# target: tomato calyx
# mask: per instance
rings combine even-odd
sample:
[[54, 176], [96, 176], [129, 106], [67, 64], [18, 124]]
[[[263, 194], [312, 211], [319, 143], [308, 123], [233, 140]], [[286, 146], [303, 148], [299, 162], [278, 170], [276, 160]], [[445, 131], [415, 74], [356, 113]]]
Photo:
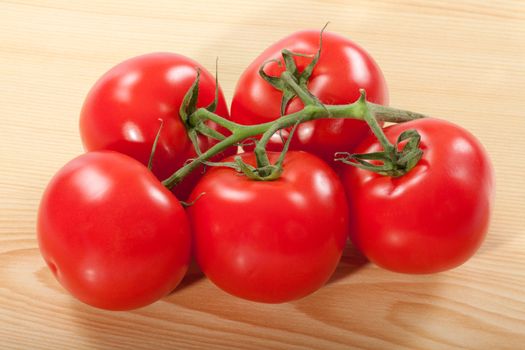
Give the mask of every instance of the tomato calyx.
[[334, 156], [334, 160], [362, 169], [374, 172], [384, 176], [399, 177], [404, 175], [414, 168], [421, 158], [424, 152], [419, 147], [421, 138], [420, 134], [414, 129], [406, 130], [400, 134], [394, 146], [386, 137], [374, 114], [367, 105], [365, 91], [361, 90], [361, 96], [357, 102], [362, 104], [363, 108], [364, 119], [369, 125], [371, 129], [383, 148], [383, 151], [369, 153], [355, 154], [351, 154], [347, 152], [337, 152]]
[[[211, 138], [219, 140], [225, 139], [225, 136], [219, 132], [213, 129], [204, 122], [207, 120], [201, 119], [190, 118], [197, 109], [197, 104], [199, 92], [200, 69], [196, 67], [196, 77], [193, 83], [186, 93], [181, 104], [179, 112], [182, 121], [187, 131], [188, 136], [192, 143], [198, 155], [202, 154], [198, 141], [198, 133]], [[215, 97], [213, 101], [206, 107], [203, 108], [211, 113], [215, 112], [218, 102], [219, 95], [217, 75], [216, 75]]]
[[[309, 105], [324, 106], [315, 95], [310, 92], [307, 86], [310, 78], [320, 56], [322, 45], [322, 35], [328, 23], [320, 31], [319, 47], [316, 53], [313, 55], [298, 53], [285, 49], [280, 52], [283, 58], [285, 71], [282, 72], [279, 77], [268, 75], [264, 70], [267, 64], [274, 62], [281, 68], [282, 62], [276, 59], [267, 61], [260, 67], [259, 74], [262, 78], [276, 89], [282, 92], [281, 106], [280, 109], [281, 116], [285, 114], [286, 107], [294, 97], [299, 97], [305, 106]], [[306, 66], [302, 72], [299, 72], [294, 57], [305, 57], [312, 58], [311, 62]]]
[[[347, 152], [337, 152], [334, 159], [337, 161], [386, 176], [395, 177], [399, 177], [404, 175], [417, 165], [424, 152], [419, 148], [420, 136], [415, 130], [408, 130], [399, 135], [395, 145], [387, 151], [359, 154], [351, 154]], [[400, 145], [408, 140], [404, 146]], [[376, 163], [369, 162], [374, 160]]]
[[253, 180], [266, 181], [275, 180], [279, 178], [283, 170], [283, 164], [285, 156], [288, 151], [292, 137], [300, 121], [297, 121], [290, 132], [288, 139], [284, 143], [283, 148], [275, 164], [270, 163], [266, 148], [266, 145], [270, 138], [265, 136], [270, 135], [269, 130], [263, 134], [263, 138], [259, 141], [255, 141], [256, 145], [254, 152], [256, 159], [257, 167], [254, 167], [242, 161], [242, 159], [239, 155], [235, 159], [240, 171], [249, 178]]

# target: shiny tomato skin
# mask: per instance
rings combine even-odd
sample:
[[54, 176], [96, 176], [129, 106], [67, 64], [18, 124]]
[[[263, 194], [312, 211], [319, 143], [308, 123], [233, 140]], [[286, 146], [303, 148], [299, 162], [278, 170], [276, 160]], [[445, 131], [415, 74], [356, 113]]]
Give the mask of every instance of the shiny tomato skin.
[[[152, 170], [160, 180], [166, 179], [188, 159], [197, 156], [179, 116], [180, 105], [186, 93], [195, 80], [197, 67], [201, 70], [199, 89], [198, 107], [206, 106], [213, 101], [215, 92], [215, 79], [206, 69], [196, 62], [184, 56], [172, 53], [150, 53], [126, 60], [112, 68], [100, 78], [92, 88], [86, 98], [80, 115], [80, 132], [85, 149], [89, 151], [98, 150], [114, 150], [128, 155], [147, 165], [153, 143], [160, 126], [159, 118], [164, 122], [153, 162]], [[200, 171], [196, 171], [173, 190], [179, 199], [185, 199], [200, 177]], [[216, 113], [228, 119], [229, 115], [222, 90], [219, 90], [219, 99]], [[202, 151], [206, 150], [214, 144], [214, 140], [204, 137], [200, 137]], [[233, 148], [227, 154], [234, 154]]]
[[[348, 211], [344, 190], [335, 172], [319, 158], [304, 152], [288, 152], [281, 178], [274, 181], [252, 181], [228, 168], [214, 168], [207, 172], [192, 193], [191, 198], [195, 199], [202, 194], [188, 210], [194, 234], [196, 260], [207, 277], [220, 288], [231, 294], [248, 300], [270, 303], [280, 303], [304, 297], [321, 287], [331, 276], [341, 256], [348, 232]], [[253, 153], [246, 153], [241, 156], [245, 162], [255, 164]], [[270, 153], [270, 158], [274, 163], [278, 155]]]
[[74, 296], [85, 303], [100, 308], [114, 310], [130, 310], [147, 305], [166, 295], [176, 287], [186, 272], [191, 252], [189, 223], [184, 210], [173, 194], [163, 186], [147, 168], [128, 156], [112, 151], [88, 152], [69, 162], [52, 178], [43, 195], [38, 213], [37, 234], [41, 254], [59, 282]]
[[[310, 78], [307, 88], [325, 104], [349, 104], [359, 99], [359, 88], [366, 89], [368, 101], [380, 104], [388, 105], [388, 92], [385, 80], [379, 67], [368, 53], [347, 38], [330, 32], [324, 32], [322, 51], [318, 62]], [[315, 54], [319, 46], [319, 31], [309, 30], [297, 32], [275, 43], [260, 54], [242, 74], [237, 84], [231, 107], [231, 119], [242, 124], [254, 124], [276, 120], [280, 115], [281, 98], [282, 93], [259, 76], [258, 70], [263, 63], [272, 59], [281, 59], [281, 51], [286, 48], [292, 51], [307, 54]], [[351, 152], [370, 132], [365, 122], [349, 119], [341, 119], [329, 120], [325, 119], [303, 123], [298, 126], [291, 144], [291, 149], [302, 150], [315, 154], [333, 166], [334, 152], [343, 151]], [[284, 69], [275, 63], [269, 63], [265, 69], [266, 74], [278, 77]], [[296, 98], [287, 106], [286, 115], [300, 110], [303, 106], [300, 100]], [[300, 72], [310, 63], [311, 58], [295, 57]], [[282, 147], [281, 138], [274, 134], [270, 148], [276, 151]]]
[[[414, 129], [420, 133], [423, 156], [415, 168], [402, 177], [393, 178], [348, 166], [342, 169], [342, 179], [349, 198], [351, 223], [350, 239], [373, 263], [390, 270], [405, 273], [422, 274], [439, 272], [459, 266], [472, 256], [481, 245], [488, 229], [493, 199], [494, 183], [493, 169], [489, 158], [483, 147], [475, 137], [463, 128], [442, 120], [428, 118], [391, 126], [384, 129], [388, 138], [392, 143], [403, 130]], [[356, 150], [362, 154], [381, 150], [376, 140], [371, 136]]]

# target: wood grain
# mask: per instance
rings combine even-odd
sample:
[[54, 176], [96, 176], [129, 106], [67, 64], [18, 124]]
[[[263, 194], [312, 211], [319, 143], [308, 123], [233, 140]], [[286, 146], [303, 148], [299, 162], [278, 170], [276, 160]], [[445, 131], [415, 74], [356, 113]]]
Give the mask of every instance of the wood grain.
[[[379, 1], [274, 1], [110, 1], [12, 1], [0, 1], [0, 349], [433, 349], [523, 349], [525, 345], [525, 205], [524, 111], [525, 63], [525, 3], [521, 1], [425, 1], [421, 0]], [[242, 69], [266, 46], [291, 32], [306, 28], [319, 28], [329, 19], [329, 30], [347, 35], [368, 49], [382, 67], [390, 87], [392, 105], [427, 113], [459, 123], [473, 132], [484, 143], [492, 158], [496, 169], [497, 191], [492, 225], [485, 244], [474, 258], [454, 271], [428, 276], [413, 276], [390, 273], [371, 265], [349, 247], [332, 280], [323, 289], [302, 300], [277, 306], [249, 303], [223, 294], [193, 268], [177, 291], [152, 306], [131, 312], [106, 312], [88, 307], [71, 298], [54, 279], [40, 258], [35, 237], [35, 218], [39, 198], [49, 178], [64, 163], [82, 151], [77, 129], [78, 113], [86, 92], [100, 74], [124, 58], [151, 51], [173, 51], [192, 57], [213, 71], [215, 57], [220, 57], [220, 81], [229, 100]]]

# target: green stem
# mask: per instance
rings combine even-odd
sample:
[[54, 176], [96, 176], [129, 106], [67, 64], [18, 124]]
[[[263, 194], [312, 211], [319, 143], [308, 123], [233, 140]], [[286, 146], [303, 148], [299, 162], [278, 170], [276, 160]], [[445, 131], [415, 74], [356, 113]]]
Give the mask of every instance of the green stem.
[[[381, 105], [375, 104], [370, 102], [366, 102], [369, 109], [377, 121], [397, 123], [401, 123], [417, 119], [425, 118], [425, 115], [418, 113]], [[361, 108], [354, 103], [349, 105], [326, 105], [327, 110], [330, 112], [332, 118], [349, 118], [349, 113], [353, 113], [352, 108]], [[353, 117], [353, 119], [358, 119], [363, 120], [365, 118]]]
[[246, 126], [231, 121], [224, 118], [204, 108], [200, 108], [191, 115], [190, 120], [190, 124], [196, 125], [198, 120], [208, 120], [212, 121], [221, 126], [233, 132], [240, 129], [244, 128]]
[[381, 121], [397, 123], [407, 122], [405, 121], [410, 120], [425, 118], [426, 116], [422, 114], [399, 109], [381, 105], [367, 102], [370, 111], [376, 120]]
[[319, 116], [319, 111], [310, 110], [304, 110], [309, 106], [313, 106], [317, 104], [315, 99], [312, 95], [308, 93], [307, 89], [302, 88], [297, 82], [293, 75], [288, 71], [284, 71], [281, 75], [282, 81], [294, 90], [294, 91], [301, 100], [305, 106], [305, 107], [298, 116], [293, 115], [284, 116], [274, 122], [268, 123], [269, 127], [264, 133], [254, 149], [258, 168], [263, 168], [271, 164], [270, 163], [266, 150], [266, 146], [270, 139], [277, 131], [290, 126], [289, 123], [293, 121], [294, 123], [307, 121], [317, 117], [329, 117], [328, 113], [324, 113], [324, 116]]
[[[269, 123], [250, 126], [244, 126], [233, 131], [231, 135], [213, 146], [193, 160], [179, 169], [168, 178], [162, 181], [163, 185], [170, 189], [182, 181], [190, 173], [201, 165], [205, 161], [211, 158], [224, 150], [237, 144], [243, 140], [263, 133], [266, 131]], [[194, 113], [198, 113], [204, 109], [199, 109]], [[206, 115], [207, 113], [200, 112], [203, 114], [201, 115]]]
[[388, 159], [392, 160], [392, 167], [396, 164], [397, 159], [395, 146], [388, 140], [377, 120], [374, 117], [369, 108], [365, 108], [364, 114], [365, 120], [380, 143], [383, 148], [384, 152], [388, 155]]
[[347, 105], [308, 105], [303, 109], [295, 113], [283, 116], [274, 121], [255, 125], [241, 125], [227, 120], [203, 108], [198, 109], [191, 117], [211, 120], [218, 124], [231, 130], [233, 133], [178, 170], [162, 182], [166, 187], [171, 188], [182, 181], [182, 179], [206, 161], [229, 147], [233, 146], [248, 138], [263, 134], [260, 144], [259, 149], [263, 148], [274, 133], [281, 129], [293, 126], [298, 123], [329, 117], [334, 119], [345, 118], [367, 121], [373, 129], [374, 133], [379, 137], [383, 137], [382, 145], [387, 143], [393, 148], [384, 135], [373, 114], [379, 110], [379, 120], [389, 122], [404, 122], [424, 117], [420, 114], [383, 106], [379, 107], [360, 98], [357, 102]]
[[385, 151], [390, 153], [394, 148], [393, 144], [387, 139], [381, 127], [378, 122], [368, 108], [364, 112], [364, 118], [367, 123]]
[[315, 105], [316, 103], [315, 98], [307, 92], [307, 90], [302, 88], [297, 82], [291, 73], [287, 71], [283, 71], [285, 72], [281, 73], [281, 77], [287, 85], [293, 89], [297, 95], [305, 105]]

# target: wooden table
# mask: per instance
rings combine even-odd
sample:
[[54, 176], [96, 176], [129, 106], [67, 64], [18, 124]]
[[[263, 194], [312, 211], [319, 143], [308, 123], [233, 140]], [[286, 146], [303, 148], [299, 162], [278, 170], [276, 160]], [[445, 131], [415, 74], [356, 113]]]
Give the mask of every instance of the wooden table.
[[[525, 5], [524, 1], [335, 1], [268, 0], [264, 1], [137, 1], [0, 1], [0, 349], [288, 349], [525, 349], [525, 176], [525, 121]], [[77, 126], [79, 110], [87, 92], [95, 80], [111, 66], [128, 57], [152, 51], [173, 51], [189, 56], [213, 70], [216, 56], [220, 57], [220, 80], [229, 100], [241, 71], [266, 46], [291, 32], [306, 28], [320, 28], [329, 19], [329, 30], [346, 35], [367, 48], [381, 66], [389, 84], [392, 105], [433, 115], [461, 124], [473, 132], [487, 147], [496, 169], [497, 193], [491, 228], [483, 247], [469, 262], [452, 271], [423, 277], [386, 272], [366, 262], [349, 248], [332, 280], [323, 288], [305, 299], [277, 306], [246, 302], [219, 291], [194, 268], [176, 292], [148, 307], [131, 312], [106, 312], [89, 307], [73, 299], [54, 279], [40, 257], [35, 238], [35, 218], [39, 199], [48, 180], [64, 163], [82, 152]]]

